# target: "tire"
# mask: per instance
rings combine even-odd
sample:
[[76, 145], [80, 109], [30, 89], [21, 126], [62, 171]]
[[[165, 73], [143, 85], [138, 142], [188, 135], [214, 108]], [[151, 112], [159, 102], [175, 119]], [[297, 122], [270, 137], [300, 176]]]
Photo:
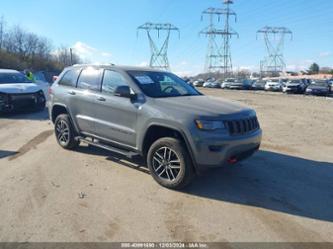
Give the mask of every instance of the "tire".
[[54, 126], [56, 138], [58, 143], [62, 148], [70, 150], [74, 149], [79, 146], [79, 141], [75, 140], [75, 131], [73, 126], [70, 120], [69, 115], [65, 114], [61, 114], [56, 118], [55, 122], [55, 126]]
[[194, 171], [193, 164], [185, 145], [179, 140], [174, 138], [169, 137], [165, 137], [158, 140], [152, 144], [148, 152], [147, 159], [148, 167], [154, 180], [162, 186], [170, 189], [179, 190], [183, 188], [190, 183], [194, 176]]

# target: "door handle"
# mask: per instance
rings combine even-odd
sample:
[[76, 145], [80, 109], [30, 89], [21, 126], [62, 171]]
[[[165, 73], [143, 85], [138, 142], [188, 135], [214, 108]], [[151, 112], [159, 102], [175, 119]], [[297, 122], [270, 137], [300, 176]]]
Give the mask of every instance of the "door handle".
[[72, 95], [76, 95], [76, 92], [74, 91], [69, 91], [68, 94]]
[[103, 97], [98, 97], [97, 100], [99, 101], [103, 101], [103, 102], [107, 100]]

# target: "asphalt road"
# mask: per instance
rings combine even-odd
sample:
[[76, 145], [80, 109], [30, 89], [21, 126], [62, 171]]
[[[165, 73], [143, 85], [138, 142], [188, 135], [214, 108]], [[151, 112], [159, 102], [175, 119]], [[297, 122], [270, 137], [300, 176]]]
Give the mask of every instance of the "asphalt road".
[[272, 241], [302, 242], [313, 241], [333, 241], [333, 100], [298, 96], [285, 96], [273, 94], [259, 94], [251, 92], [237, 92], [206, 90], [207, 94], [237, 100], [256, 108], [265, 134], [261, 151], [250, 159], [238, 165], [211, 171], [196, 179], [193, 184], [181, 192], [167, 190], [156, 184], [144, 167], [140, 167], [140, 162], [135, 161], [129, 162], [106, 151], [82, 145], [77, 151], [66, 151], [57, 146], [47, 112], [0, 116], [0, 241], [48, 241], [67, 242], [90, 241], [202, 241], [237, 242]]

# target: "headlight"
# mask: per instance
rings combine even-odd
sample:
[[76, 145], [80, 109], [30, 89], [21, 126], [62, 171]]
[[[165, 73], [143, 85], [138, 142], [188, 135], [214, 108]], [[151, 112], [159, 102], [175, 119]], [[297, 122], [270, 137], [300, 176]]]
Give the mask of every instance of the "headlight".
[[306, 89], [307, 92], [312, 92], [312, 89]]
[[224, 125], [223, 121], [218, 121], [200, 120], [196, 120], [195, 122], [198, 129], [203, 130], [210, 130], [225, 129], [225, 125]]

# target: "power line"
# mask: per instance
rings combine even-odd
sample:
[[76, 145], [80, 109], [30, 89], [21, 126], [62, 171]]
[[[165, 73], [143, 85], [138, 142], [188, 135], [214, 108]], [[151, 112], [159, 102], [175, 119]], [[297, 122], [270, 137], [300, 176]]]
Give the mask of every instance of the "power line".
[[[207, 72], [218, 72], [222, 71], [225, 77], [232, 72], [232, 65], [231, 48], [230, 43], [232, 36], [238, 36], [238, 33], [234, 31], [230, 25], [230, 17], [234, 16], [236, 21], [237, 16], [235, 12], [230, 9], [230, 5], [233, 4], [233, 0], [224, 0], [225, 9], [215, 8], [209, 8], [202, 12], [202, 20], [206, 16], [208, 16], [210, 21], [209, 25], [199, 33], [208, 36], [208, 45], [206, 57], [205, 70]], [[215, 22], [216, 18], [219, 24], [223, 18], [224, 21], [224, 29], [217, 28]], [[221, 38], [222, 40], [222, 45], [217, 41]]]
[[260, 70], [262, 74], [277, 74], [284, 71], [286, 67], [284, 60], [283, 50], [284, 48], [284, 41], [286, 36], [289, 35], [292, 37], [293, 33], [285, 27], [271, 27], [267, 26], [257, 31], [257, 35], [263, 35], [267, 52], [268, 54], [266, 58], [260, 62]]
[[[170, 66], [168, 58], [168, 52], [170, 36], [172, 31], [177, 31], [180, 37], [180, 32], [178, 28], [175, 26], [171, 24], [167, 23], [152, 23], [148, 22], [138, 27], [138, 33], [141, 29], [142, 30], [146, 31], [148, 38], [151, 52], [150, 67], [154, 68], [158, 68], [168, 70], [170, 70]], [[156, 31], [157, 33], [157, 37], [160, 38], [160, 37], [161, 32], [166, 34], [163, 42], [161, 46], [158, 46], [158, 44], [156, 40], [154, 40], [152, 33], [152, 32]]]

